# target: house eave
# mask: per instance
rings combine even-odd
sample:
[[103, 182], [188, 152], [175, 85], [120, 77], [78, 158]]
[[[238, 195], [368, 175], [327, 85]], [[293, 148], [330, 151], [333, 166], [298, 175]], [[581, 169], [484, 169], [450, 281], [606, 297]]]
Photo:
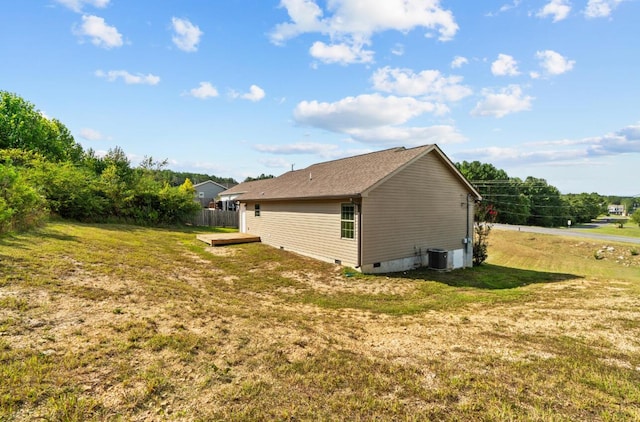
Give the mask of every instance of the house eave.
[[236, 199], [240, 202], [283, 202], [306, 201], [318, 201], [341, 200], [346, 200], [350, 201], [354, 199], [358, 199], [364, 196], [360, 193], [352, 193], [350, 194], [328, 195], [317, 195], [305, 197], [306, 196], [284, 197], [248, 197], [246, 198], [241, 196]]

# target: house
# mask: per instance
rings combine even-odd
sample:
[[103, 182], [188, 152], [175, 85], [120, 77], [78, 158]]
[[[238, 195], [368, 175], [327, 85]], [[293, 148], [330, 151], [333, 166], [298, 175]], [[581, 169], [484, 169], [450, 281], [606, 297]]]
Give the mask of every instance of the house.
[[620, 204], [612, 204], [608, 205], [608, 214], [613, 215], [624, 215], [625, 213], [625, 206]]
[[407, 149], [402, 147], [316, 164], [304, 169], [287, 172], [276, 178], [242, 183], [222, 193], [221, 197], [234, 198], [240, 204], [240, 232], [259, 235], [263, 243], [325, 261], [350, 266], [366, 273], [379, 273], [400, 271], [427, 265], [441, 269], [472, 267], [473, 223], [475, 202], [482, 198], [436, 144]]
[[258, 190], [260, 185], [273, 179], [259, 179], [257, 180], [253, 180], [248, 182], [244, 182], [233, 187], [220, 193], [218, 197], [220, 203], [223, 204], [223, 209], [230, 210], [237, 210], [239, 202], [238, 198], [242, 195], [249, 192], [251, 190]]
[[193, 185], [194, 189], [195, 189], [196, 201], [200, 203], [203, 207], [210, 207], [209, 203], [215, 202], [216, 197], [222, 192], [228, 188], [211, 180], [208, 180], [203, 182]]

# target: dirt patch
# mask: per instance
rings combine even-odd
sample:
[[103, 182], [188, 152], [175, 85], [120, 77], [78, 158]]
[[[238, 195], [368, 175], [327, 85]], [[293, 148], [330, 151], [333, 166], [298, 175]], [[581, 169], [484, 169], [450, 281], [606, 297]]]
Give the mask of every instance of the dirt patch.
[[282, 276], [289, 278], [321, 293], [340, 293], [349, 292], [353, 293], [377, 295], [382, 294], [394, 294], [398, 295], [405, 294], [415, 289], [415, 283], [393, 279], [386, 277], [381, 277], [364, 281], [355, 277], [346, 277], [340, 273], [339, 270], [328, 276], [324, 274], [316, 272], [300, 271], [286, 271], [282, 273]]
[[[221, 246], [210, 246], [205, 248], [205, 251], [213, 255], [224, 257], [231, 257], [236, 255], [238, 251], [235, 249], [227, 247]], [[206, 262], [208, 261], [204, 260], [202, 261]]]

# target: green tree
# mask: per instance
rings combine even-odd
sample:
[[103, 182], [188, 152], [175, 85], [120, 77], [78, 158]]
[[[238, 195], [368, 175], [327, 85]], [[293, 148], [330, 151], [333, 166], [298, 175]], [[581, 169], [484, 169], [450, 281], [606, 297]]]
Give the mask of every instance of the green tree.
[[132, 197], [133, 192], [126, 180], [118, 170], [118, 167], [112, 163], [107, 166], [100, 176], [99, 184], [99, 188], [109, 202], [109, 212], [107, 213], [117, 217], [126, 217], [126, 207], [128, 199]]
[[562, 196], [568, 207], [568, 211], [569, 219], [574, 223], [582, 223], [589, 222], [594, 219], [603, 214], [606, 214], [606, 199], [596, 193], [582, 193], [580, 194], [568, 194]]
[[197, 212], [201, 209], [201, 205], [194, 200], [194, 190], [193, 185], [189, 179], [186, 179], [184, 183], [178, 187], [171, 187], [167, 183], [159, 193], [160, 203], [160, 223], [165, 224], [178, 224], [188, 222], [193, 216]]
[[640, 209], [638, 209], [634, 211], [629, 220], [635, 223], [640, 227]]
[[76, 162], [82, 157], [82, 148], [75, 141], [69, 130], [58, 120], [45, 117], [35, 106], [17, 95], [4, 91], [0, 91], [0, 148], [16, 148], [36, 152], [41, 154], [48, 159], [55, 162], [70, 160]]
[[531, 177], [527, 177], [523, 184], [524, 193], [529, 198], [531, 205], [531, 214], [526, 224], [537, 226], [549, 227], [565, 225], [569, 217], [568, 208], [562, 198], [558, 189], [553, 186], [548, 184], [545, 179]]
[[88, 168], [76, 165], [71, 162], [55, 163], [44, 161], [39, 163], [28, 174], [30, 179], [38, 184], [40, 190], [46, 198], [51, 212], [63, 218], [85, 221], [94, 221], [100, 219], [108, 207], [107, 199], [101, 193], [99, 189], [98, 177]]
[[456, 166], [460, 171], [476, 188], [482, 196], [485, 206], [490, 205], [498, 212], [497, 223], [514, 224], [526, 224], [530, 215], [530, 199], [523, 193], [522, 180], [515, 178], [510, 178], [505, 171], [497, 168], [493, 165], [476, 161], [470, 162], [464, 161], [461, 163], [457, 163]]
[[245, 178], [244, 182], [259, 180], [270, 179], [275, 177], [275, 176], [270, 174], [268, 175], [267, 175], [263, 173], [262, 174], [255, 178], [249, 176]]
[[90, 169], [96, 176], [100, 176], [106, 168], [108, 164], [100, 157], [96, 153], [91, 147], [84, 153], [81, 159], [81, 164], [88, 169]]
[[28, 229], [39, 224], [46, 218], [47, 214], [46, 201], [29, 182], [23, 176], [16, 167], [9, 163], [0, 163], [0, 233], [4, 233], [12, 231]]

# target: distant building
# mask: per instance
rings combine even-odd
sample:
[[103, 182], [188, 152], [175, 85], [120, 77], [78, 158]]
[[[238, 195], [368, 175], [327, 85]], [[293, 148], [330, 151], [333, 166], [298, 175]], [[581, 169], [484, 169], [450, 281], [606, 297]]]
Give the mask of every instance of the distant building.
[[625, 206], [620, 204], [612, 204], [608, 205], [608, 214], [613, 215], [624, 215], [625, 213]]
[[194, 185], [196, 200], [198, 202], [204, 207], [209, 207], [215, 200], [219, 193], [224, 191], [228, 188], [211, 180], [206, 181]]

